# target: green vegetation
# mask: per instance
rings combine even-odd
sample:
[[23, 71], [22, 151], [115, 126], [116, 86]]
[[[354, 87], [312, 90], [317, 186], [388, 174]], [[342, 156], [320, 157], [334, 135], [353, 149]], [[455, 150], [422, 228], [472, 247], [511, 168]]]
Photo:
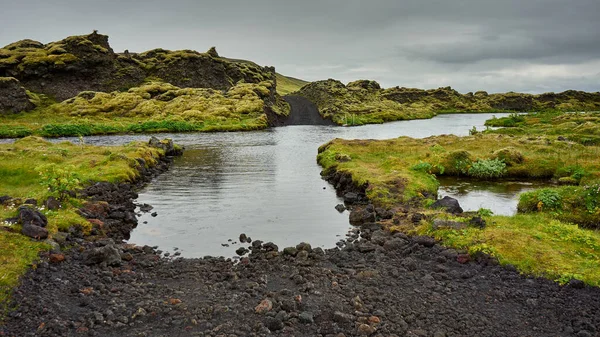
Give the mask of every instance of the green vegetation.
[[66, 142], [54, 144], [37, 137], [27, 137], [10, 144], [0, 144], [0, 196], [8, 195], [14, 198], [9, 205], [0, 205], [0, 264], [3, 268], [0, 272], [0, 313], [4, 310], [8, 297], [19, 278], [36, 260], [40, 251], [47, 249], [48, 245], [20, 235], [20, 226], [3, 223], [3, 219], [17, 216], [17, 208], [25, 199], [34, 198], [40, 202], [45, 200], [50, 196], [58, 196], [62, 201], [62, 207], [58, 210], [43, 210], [48, 219], [48, 229], [51, 236], [59, 230], [66, 231], [73, 226], [78, 226], [88, 231], [92, 225], [75, 211], [83, 201], [69, 197], [67, 191], [82, 188], [90, 181], [107, 181], [112, 182], [131, 181], [139, 175], [137, 168], [139, 164], [136, 159], [143, 158], [146, 164], [151, 166], [156, 164], [162, 150], [138, 143], [115, 147], [100, 147]]
[[269, 124], [264, 110], [269, 109], [275, 113], [285, 115], [289, 114], [289, 105], [279, 98], [273, 103], [271, 96], [272, 82], [250, 83], [239, 83], [225, 92], [213, 89], [191, 88], [180, 88], [164, 82], [148, 82], [141, 86], [132, 88], [125, 92], [82, 92], [77, 96], [62, 102], [52, 104], [47, 100], [35, 110], [25, 113], [0, 116], [0, 137], [19, 137], [31, 135], [38, 135], [46, 137], [125, 133], [130, 132], [172, 132], [253, 130], [266, 128]]
[[510, 135], [551, 135], [556, 137], [580, 143], [586, 145], [600, 145], [600, 112], [576, 113], [542, 112], [523, 115], [512, 114], [508, 117], [498, 118], [494, 118], [486, 121], [486, 125], [492, 127], [503, 127], [502, 129], [492, 130], [486, 132]]
[[550, 93], [535, 95], [517, 93], [491, 94], [482, 91], [474, 93], [461, 94], [449, 87], [427, 90], [399, 87], [382, 89], [376, 81], [360, 80], [345, 85], [338, 81], [330, 79], [311, 83], [299, 90], [298, 94], [311, 100], [317, 105], [322, 115], [341, 125], [358, 125], [370, 123], [380, 123], [397, 120], [424, 118], [429, 118], [442, 113], [477, 112], [507, 112], [552, 111], [556, 112], [565, 111], [600, 111], [600, 93], [588, 93], [576, 91], [566, 91], [562, 93]]
[[[513, 265], [523, 272], [548, 277], [563, 283], [574, 277], [592, 285], [600, 286], [600, 221], [600, 147], [559, 140], [555, 137], [533, 136], [509, 136], [490, 133], [480, 133], [467, 137], [445, 136], [432, 137], [420, 140], [404, 137], [387, 140], [347, 140], [335, 139], [319, 148], [318, 162], [324, 167], [324, 175], [338, 171], [350, 173], [354, 182], [359, 186], [366, 184], [366, 194], [375, 205], [392, 208], [402, 205], [412, 206], [412, 211], [427, 214], [427, 220], [415, 227], [409, 219], [397, 218], [397, 222], [389, 224], [391, 229], [433, 236], [443, 241], [444, 245], [467, 250], [472, 254], [484, 253], [497, 257], [500, 263]], [[542, 189], [522, 194], [518, 215], [511, 217], [495, 216], [486, 210], [454, 217], [425, 207], [433, 202], [431, 196], [436, 195], [439, 184], [437, 178], [442, 175], [465, 176], [475, 179], [547, 179], [576, 185]], [[468, 226], [464, 229], [434, 228], [431, 220], [439, 218], [467, 223], [475, 215], [482, 216], [488, 225], [483, 229]], [[591, 228], [583, 229], [579, 225]]]
[[285, 76], [278, 73], [276, 74], [277, 84], [277, 92], [281, 95], [287, 95], [296, 92], [309, 83], [309, 82], [303, 80]]

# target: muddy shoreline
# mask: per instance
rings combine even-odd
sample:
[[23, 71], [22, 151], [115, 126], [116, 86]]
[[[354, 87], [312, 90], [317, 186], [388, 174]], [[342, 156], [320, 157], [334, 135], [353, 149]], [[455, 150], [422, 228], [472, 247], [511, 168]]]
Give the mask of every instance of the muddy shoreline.
[[342, 249], [312, 249], [307, 243], [285, 248], [255, 240], [245, 245], [251, 252], [239, 262], [223, 258], [188, 259], [166, 256], [150, 246], [140, 247], [122, 241], [135, 226], [135, 190], [156, 175], [166, 170], [171, 159], [167, 156], [154, 168], [142, 173], [143, 178], [134, 184], [115, 185], [98, 183], [85, 191], [95, 203], [106, 203], [107, 207], [89, 208], [87, 216], [103, 222], [93, 236], [83, 237], [74, 232], [57, 240], [61, 248], [43, 256], [39, 264], [24, 276], [13, 297], [14, 310], [0, 329], [0, 336], [380, 336], [598, 336], [600, 332], [600, 289], [588, 287], [577, 281], [563, 287], [546, 279], [526, 277], [511, 269], [498, 266], [494, 260], [484, 257], [472, 261], [464, 254], [441, 246], [428, 237], [409, 237], [400, 233], [392, 234], [382, 230], [376, 219], [390, 215], [368, 207], [363, 188], [357, 187], [345, 175], [331, 175], [329, 180], [343, 196], [357, 199], [349, 203], [362, 204], [353, 213], [361, 225], [350, 233]]

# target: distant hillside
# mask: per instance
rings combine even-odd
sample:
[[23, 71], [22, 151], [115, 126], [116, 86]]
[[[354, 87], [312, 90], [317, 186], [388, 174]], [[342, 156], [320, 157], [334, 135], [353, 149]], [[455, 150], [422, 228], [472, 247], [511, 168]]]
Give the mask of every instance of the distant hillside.
[[467, 112], [525, 112], [555, 110], [560, 111], [600, 111], [600, 93], [590, 93], [572, 90], [559, 93], [547, 93], [536, 95], [510, 92], [501, 94], [489, 94], [483, 91], [472, 93], [462, 94], [449, 87], [428, 90], [400, 87], [384, 89], [375, 81], [361, 80], [351, 82], [346, 85], [336, 80], [329, 80], [313, 82], [303, 87], [297, 94], [306, 97], [315, 103], [324, 117], [329, 118], [339, 124], [357, 125], [371, 123], [381, 123], [390, 121], [421, 118], [429, 118], [440, 113]]
[[[281, 96], [286, 95], [295, 92], [299, 90], [304, 86], [310, 83], [310, 82], [292, 77], [286, 76], [276, 72], [277, 86], [277, 91]], [[226, 59], [233, 62], [250, 64], [255, 66], [259, 66], [257, 64], [251, 61], [238, 59]]]
[[299, 90], [306, 85], [311, 83], [300, 79], [289, 77], [276, 73], [277, 83], [277, 92], [281, 95], [286, 95], [295, 92]]

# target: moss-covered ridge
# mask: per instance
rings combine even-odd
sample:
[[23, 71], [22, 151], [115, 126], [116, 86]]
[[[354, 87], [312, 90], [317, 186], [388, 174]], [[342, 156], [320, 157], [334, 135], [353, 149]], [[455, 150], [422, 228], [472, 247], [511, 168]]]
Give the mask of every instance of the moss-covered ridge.
[[[511, 264], [523, 272], [547, 277], [563, 282], [576, 278], [600, 287], [600, 236], [597, 231], [600, 226], [600, 148], [543, 136], [529, 136], [515, 137], [492, 134], [478, 134], [470, 137], [443, 136], [415, 139], [405, 137], [387, 140], [345, 140], [337, 139], [322, 146], [319, 151], [318, 160], [326, 175], [342, 172], [349, 175], [356, 186], [366, 186], [366, 195], [375, 205], [397, 210], [395, 218], [389, 225], [391, 230], [398, 230], [437, 237], [446, 245], [466, 250], [473, 254], [485, 253], [494, 256], [503, 264]], [[534, 191], [522, 195], [517, 216], [492, 216], [487, 212], [452, 216], [428, 208], [437, 192], [439, 175], [459, 175], [477, 179], [542, 178], [572, 185]], [[468, 225], [473, 216], [482, 216], [488, 225], [483, 229]], [[434, 219], [464, 224], [456, 227], [434, 226]], [[582, 229], [580, 225], [594, 228], [594, 230]], [[426, 219], [415, 225], [414, 219]]]
[[324, 117], [329, 118], [338, 124], [357, 125], [369, 123], [379, 123], [397, 120], [421, 118], [429, 118], [439, 113], [460, 112], [498, 112], [517, 111], [521, 112], [540, 111], [600, 111], [600, 92], [590, 93], [572, 90], [559, 93], [548, 93], [537, 95], [509, 92], [500, 94], [489, 94], [483, 91], [472, 93], [462, 94], [449, 87], [428, 90], [400, 87], [382, 89], [376, 81], [362, 80], [351, 82], [346, 85], [336, 80], [329, 80], [313, 82], [301, 88], [297, 94], [306, 97], [315, 103]]
[[225, 91], [203, 88], [181, 88], [165, 82], [149, 82], [123, 92], [115, 91], [110, 93], [87, 91], [82, 92], [76, 96], [59, 103], [42, 104], [32, 112], [0, 116], [0, 137], [21, 137], [31, 135], [38, 135], [46, 137], [125, 133], [132, 132], [173, 132], [254, 130], [268, 127], [271, 120], [289, 114], [289, 106], [272, 90], [273, 84], [270, 80], [257, 83], [239, 83]]
[[0, 77], [15, 77], [30, 91], [49, 95], [60, 101], [74, 96], [83, 91], [97, 91], [108, 92], [116, 90], [124, 90], [141, 84], [148, 78], [157, 78], [183, 88], [211, 88], [221, 90], [227, 90], [239, 82], [254, 83], [269, 81], [276, 83], [275, 70], [271, 67], [261, 67], [253, 63], [221, 58], [213, 47], [206, 54], [190, 50], [173, 51], [157, 49], [141, 53], [114, 53], [108, 42], [108, 36], [95, 32], [88, 35], [72, 36], [60, 41], [45, 44], [30, 40], [24, 40], [13, 43], [0, 49]]

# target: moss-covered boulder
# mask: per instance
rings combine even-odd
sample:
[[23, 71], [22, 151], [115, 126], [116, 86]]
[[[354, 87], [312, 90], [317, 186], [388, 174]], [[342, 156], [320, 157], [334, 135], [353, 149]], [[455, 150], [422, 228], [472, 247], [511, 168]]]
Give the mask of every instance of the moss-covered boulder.
[[0, 114], [9, 113], [16, 113], [33, 109], [35, 105], [30, 100], [25, 88], [22, 87], [20, 82], [16, 79], [11, 77], [0, 77]]

